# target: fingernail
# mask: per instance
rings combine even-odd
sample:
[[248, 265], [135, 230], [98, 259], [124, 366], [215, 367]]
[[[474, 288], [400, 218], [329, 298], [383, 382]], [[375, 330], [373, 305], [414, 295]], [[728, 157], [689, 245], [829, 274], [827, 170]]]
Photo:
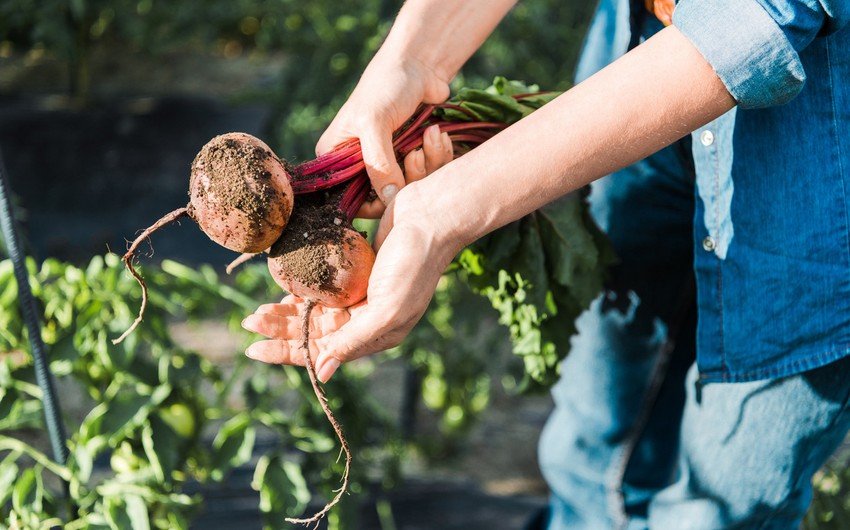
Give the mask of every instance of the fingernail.
[[441, 142], [441, 136], [440, 132], [439, 125], [432, 125], [425, 131], [428, 136], [428, 140], [438, 149], [442, 147]]
[[329, 357], [324, 363], [319, 370], [318, 375], [318, 379], [323, 383], [327, 382], [330, 378], [340, 366], [340, 362], [337, 358]]
[[398, 188], [395, 184], [390, 184], [382, 188], [382, 193], [384, 197], [386, 202], [388, 202], [394, 198], [398, 192]]
[[425, 172], [425, 160], [424, 153], [421, 148], [414, 151], [413, 160], [415, 168], [418, 172], [423, 173]]
[[256, 343], [255, 343], [251, 345], [245, 350], [245, 355], [249, 358], [253, 359], [257, 359]]

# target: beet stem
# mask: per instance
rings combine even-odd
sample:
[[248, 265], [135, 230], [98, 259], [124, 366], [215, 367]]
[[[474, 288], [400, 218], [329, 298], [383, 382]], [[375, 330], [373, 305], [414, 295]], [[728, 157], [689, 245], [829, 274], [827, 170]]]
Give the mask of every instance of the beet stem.
[[243, 253], [226, 266], [225, 273], [229, 275], [238, 267], [244, 263], [248, 261], [260, 253]]
[[121, 336], [111, 341], [115, 345], [120, 344], [125, 338], [131, 334], [142, 321], [147, 304], [147, 287], [145, 281], [135, 269], [132, 262], [136, 251], [141, 243], [148, 239], [154, 232], [167, 225], [185, 216], [189, 215], [189, 210], [190, 206], [187, 206], [177, 209], [165, 215], [145, 230], [131, 243], [122, 259], [127, 269], [141, 287], [142, 293], [141, 305], [137, 317], [131, 325]]
[[317, 528], [320, 521], [340, 500], [347, 491], [349, 483], [349, 476], [352, 457], [348, 442], [338, 421], [328, 405], [328, 401], [323, 389], [319, 386], [314, 364], [309, 352], [309, 318], [316, 301], [307, 299], [305, 305], [301, 323], [302, 327], [302, 346], [304, 353], [305, 363], [310, 381], [316, 396], [341, 445], [341, 449], [345, 456], [345, 466], [342, 478], [342, 486], [336, 492], [335, 497], [321, 510], [309, 518], [302, 519], [294, 518], [285, 518], [286, 522], [294, 524], [308, 525], [315, 524]]

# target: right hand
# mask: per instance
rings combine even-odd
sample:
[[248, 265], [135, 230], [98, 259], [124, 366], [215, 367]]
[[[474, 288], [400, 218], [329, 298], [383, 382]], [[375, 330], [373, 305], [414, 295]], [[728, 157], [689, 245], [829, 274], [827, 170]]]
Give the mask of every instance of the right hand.
[[369, 64], [351, 95], [317, 143], [316, 154], [320, 155], [327, 152], [340, 143], [351, 138], [359, 138], [367, 172], [379, 199], [365, 204], [358, 213], [358, 217], [380, 217], [385, 207], [405, 184], [405, 176], [396, 160], [392, 142], [392, 135], [414, 112], [421, 103], [443, 103], [449, 96], [448, 81], [440, 78], [435, 72], [416, 60], [390, 57], [382, 49]]

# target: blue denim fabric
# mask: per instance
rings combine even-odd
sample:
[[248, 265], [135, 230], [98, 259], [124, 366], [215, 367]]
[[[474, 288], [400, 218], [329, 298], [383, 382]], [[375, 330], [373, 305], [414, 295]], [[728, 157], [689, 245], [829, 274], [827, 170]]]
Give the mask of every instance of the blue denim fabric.
[[[815, 83], [821, 82], [832, 67], [808, 65], [800, 52], [807, 49], [817, 37], [823, 38], [844, 28], [850, 20], [850, 4], [845, 0], [681, 0], [674, 11], [673, 23], [694, 44], [713, 67], [741, 108], [760, 108], [787, 103], [802, 90], [808, 72]], [[847, 53], [848, 36], [846, 31], [836, 39]]]
[[[556, 406], [540, 439], [540, 467], [552, 491], [547, 530], [571, 530], [625, 528], [630, 530], [784, 529], [797, 528], [811, 498], [810, 477], [841, 442], [850, 425], [850, 357], [816, 370], [784, 378], [746, 383], [698, 384], [695, 364], [695, 307], [687, 295], [693, 293], [692, 232], [696, 195], [687, 139], [594, 184], [590, 197], [592, 214], [609, 235], [623, 262], [613, 269], [609, 291], [578, 319], [572, 352], [562, 365], [563, 378], [552, 391]], [[676, 345], [665, 368], [662, 347], [669, 333], [675, 334]], [[650, 401], [651, 390], [659, 375], [663, 376], [658, 392]]]
[[[612, 269], [610, 291], [579, 318], [571, 352], [561, 367], [564, 376], [552, 391], [556, 406], [540, 439], [540, 466], [553, 494], [548, 529], [607, 529], [622, 521], [620, 504], [624, 501], [630, 516], [645, 521], [652, 496], [671, 482], [679, 440], [679, 424], [685, 400], [684, 376], [694, 357], [695, 330], [693, 288], [691, 231], [693, 214], [694, 186], [687, 139], [613, 175], [594, 183], [590, 198], [593, 217], [606, 230], [622, 261]], [[626, 442], [642, 409], [669, 328], [683, 312], [688, 317], [677, 324], [678, 346], [639, 444], [627, 460]]]
[[[820, 367], [850, 354], [850, 108], [850, 2], [843, 0], [681, 0], [674, 11], [673, 22], [709, 61], [740, 106], [692, 135], [699, 201], [693, 230], [699, 306], [697, 360], [703, 382], [736, 382], [781, 377]], [[594, 21], [579, 72], [581, 79], [624, 53], [631, 29], [648, 38], [661, 27], [653, 17], [630, 17], [622, 11], [643, 2], [604, 0]], [[643, 20], [640, 28], [630, 28], [627, 20]]]
[[[593, 216], [608, 233], [623, 263], [614, 270], [609, 291], [580, 317], [572, 351], [562, 367], [563, 378], [553, 390], [556, 407], [540, 439], [540, 465], [552, 491], [547, 529], [797, 529], [811, 497], [810, 478], [850, 430], [850, 174], [850, 31], [845, 26], [849, 2], [755, 1], [682, 0], [673, 19], [709, 60], [742, 106], [670, 147], [595, 184], [590, 198]], [[628, 0], [602, 0], [578, 70], [579, 81], [623, 54], [629, 39]], [[686, 297], [695, 270], [699, 324]], [[659, 29], [656, 21], [644, 17], [643, 38]], [[676, 339], [672, 353], [663, 346], [672, 333]], [[791, 99], [784, 107], [757, 108], [776, 104]], [[738, 18], [751, 9], [754, 18]]]
[[850, 353], [850, 117], [850, 2], [775, 0], [681, 0], [674, 13], [674, 22], [700, 49], [741, 104], [738, 109], [693, 133], [693, 150], [700, 198], [694, 230], [695, 260], [699, 298], [698, 364], [703, 381], [746, 381], [787, 376], [825, 365]]
[[[586, 354], [570, 359], [575, 372], [568, 372], [553, 392], [557, 406], [541, 438], [540, 463], [552, 491], [549, 512], [543, 527], [549, 530], [604, 530], [613, 528], [667, 530], [789, 530], [798, 528], [812, 497], [811, 476], [838, 446], [850, 426], [850, 358], [802, 374], [769, 381], [714, 384], [698, 387], [695, 364], [683, 378], [681, 367], [683, 350], [677, 353], [645, 428], [641, 431], [633, 456], [624, 464], [622, 460], [655, 365], [659, 337], [630, 329], [648, 316], [640, 315], [640, 305], [625, 315], [596, 306], [584, 319], [584, 344], [594, 348], [579, 350]], [[625, 340], [629, 348], [617, 347]]]

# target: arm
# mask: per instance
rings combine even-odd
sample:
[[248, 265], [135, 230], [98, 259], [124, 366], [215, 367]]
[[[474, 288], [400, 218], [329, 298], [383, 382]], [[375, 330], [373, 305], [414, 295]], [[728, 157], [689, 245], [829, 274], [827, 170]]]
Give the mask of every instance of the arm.
[[401, 169], [396, 161], [391, 142], [391, 134], [410, 117], [420, 103], [441, 103], [448, 97], [450, 80], [487, 37], [517, 0], [470, 0], [458, 1], [432, 0], [409, 0], [402, 8], [386, 40], [368, 66], [353, 92], [317, 144], [317, 155], [326, 152], [348, 138], [359, 138], [367, 171], [382, 203], [364, 207], [361, 215], [375, 217], [383, 211], [383, 206], [406, 184]]
[[413, 0], [404, 4], [379, 54], [383, 52], [416, 61], [435, 73], [437, 77], [447, 84], [457, 73], [462, 66], [481, 45], [517, 0], [466, 0], [462, 1], [428, 0]]
[[712, 68], [688, 40], [674, 27], [669, 27], [613, 64], [474, 150], [409, 189], [399, 200], [396, 209], [397, 224], [423, 215], [433, 220], [426, 224], [444, 243], [453, 242], [452, 254], [487, 233], [498, 228], [583, 185], [643, 158], [669, 144], [731, 109], [735, 102]]
[[[380, 247], [370, 280], [367, 301], [351, 311], [350, 319], [337, 330], [321, 330], [310, 344], [321, 380], [327, 380], [340, 363], [399, 344], [425, 311], [440, 276], [455, 254], [466, 244], [591, 181], [642, 158], [728, 111], [736, 104], [709, 64], [678, 30], [671, 26], [594, 76], [470, 152], [401, 191], [383, 218], [377, 239]], [[251, 325], [249, 329], [277, 338], [253, 344], [246, 353], [253, 358], [269, 362], [299, 363], [297, 335], [267, 333], [270, 329]]]

